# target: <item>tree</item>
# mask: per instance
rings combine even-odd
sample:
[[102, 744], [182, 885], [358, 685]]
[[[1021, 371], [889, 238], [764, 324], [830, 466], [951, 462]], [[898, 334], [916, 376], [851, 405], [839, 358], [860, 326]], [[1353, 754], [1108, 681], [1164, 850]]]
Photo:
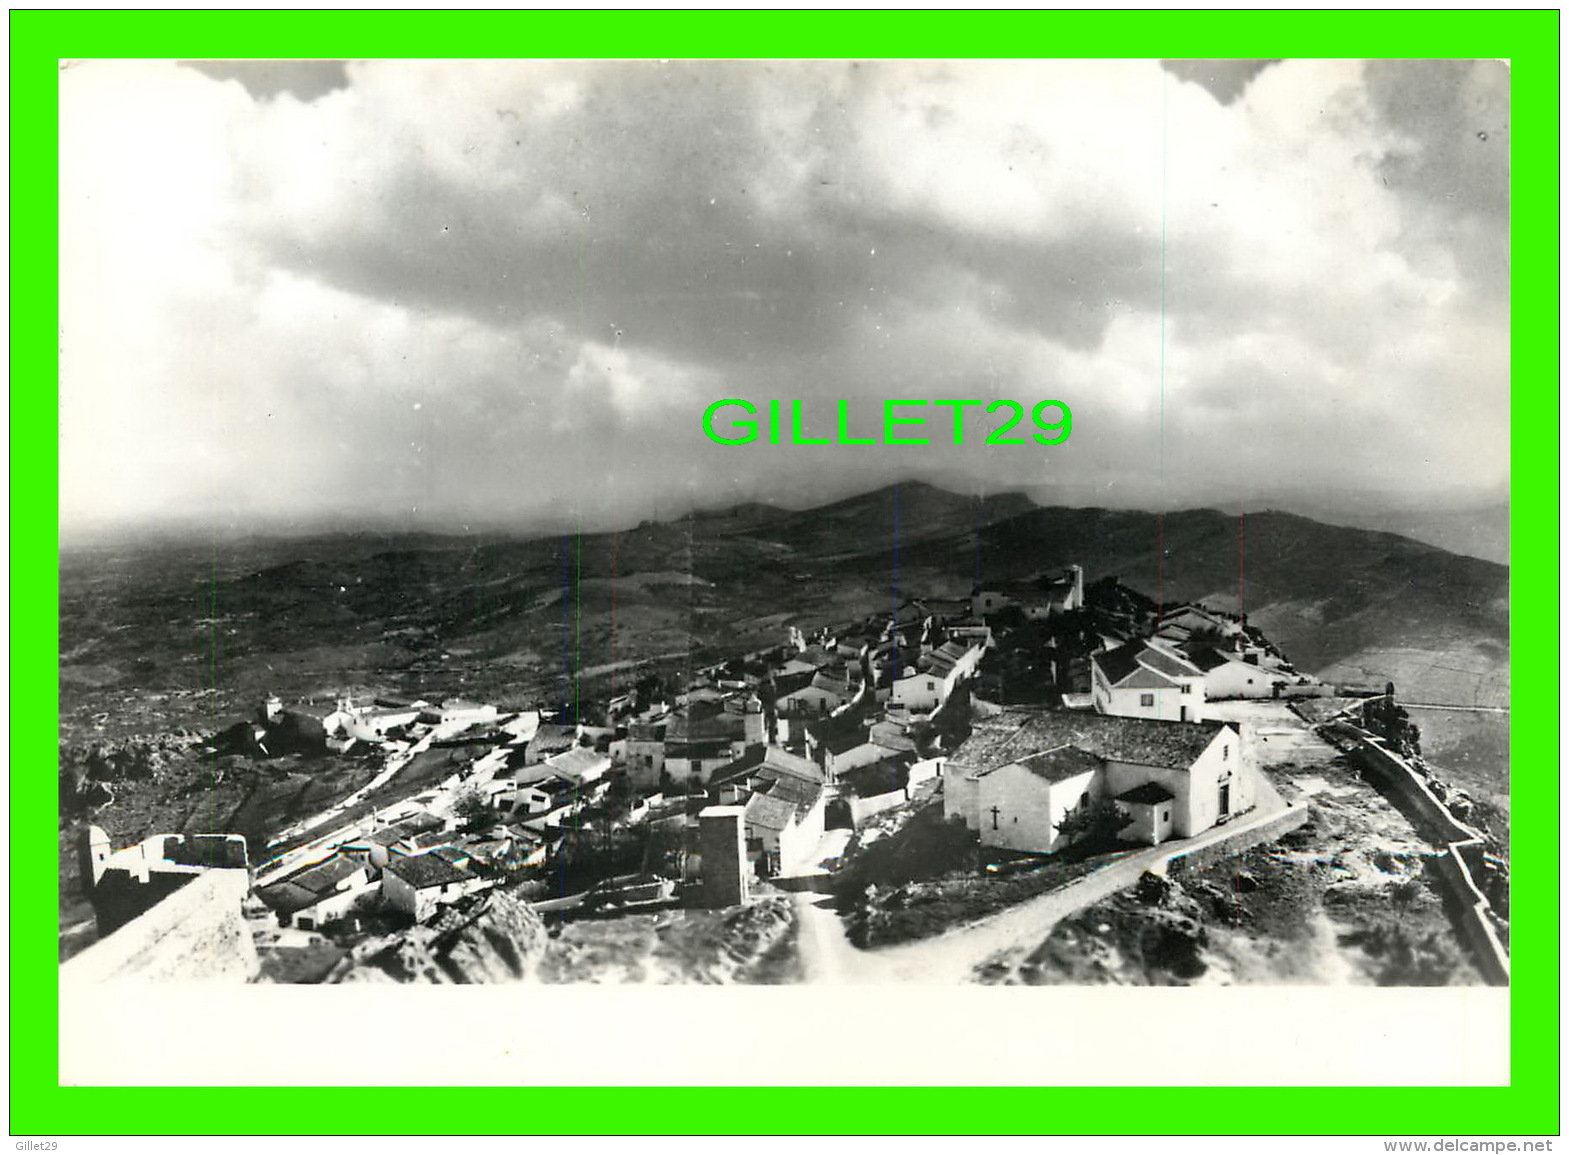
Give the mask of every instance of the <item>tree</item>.
[[969, 677], [961, 677], [956, 682], [947, 699], [929, 718], [932, 732], [944, 738], [944, 748], [952, 750], [968, 736], [971, 728], [971, 683]]
[[1086, 795], [1079, 803], [1067, 812], [1055, 827], [1058, 834], [1070, 844], [1083, 843], [1090, 846], [1110, 844], [1115, 841], [1117, 834], [1132, 821], [1132, 816], [1109, 797], [1094, 799]]
[[624, 772], [616, 772], [609, 779], [609, 784], [605, 793], [604, 808], [612, 822], [624, 822], [636, 801], [636, 790], [629, 775]]
[[1016, 604], [1010, 604], [1001, 608], [990, 615], [990, 623], [994, 631], [1000, 633], [1010, 632], [1025, 626], [1027, 619], [1024, 610]]
[[1189, 653], [1196, 653], [1200, 651], [1225, 651], [1233, 648], [1230, 642], [1217, 626], [1201, 626], [1190, 633], [1188, 640]]
[[455, 798], [452, 808], [453, 813], [465, 829], [473, 829], [484, 824], [492, 815], [487, 802], [475, 787], [467, 787]]
[[669, 688], [663, 678], [656, 673], [648, 673], [639, 678], [635, 685], [633, 704], [635, 712], [640, 714], [646, 712], [654, 703], [667, 699], [669, 695]]

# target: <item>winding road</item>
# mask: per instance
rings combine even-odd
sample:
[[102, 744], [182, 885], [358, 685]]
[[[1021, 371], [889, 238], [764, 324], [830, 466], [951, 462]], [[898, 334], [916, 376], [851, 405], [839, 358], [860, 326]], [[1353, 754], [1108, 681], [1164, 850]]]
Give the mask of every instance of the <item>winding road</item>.
[[1258, 805], [1241, 819], [1192, 838], [1137, 851], [1056, 889], [986, 918], [956, 927], [929, 939], [866, 950], [857, 948], [848, 941], [842, 919], [834, 912], [832, 896], [798, 891], [794, 897], [799, 926], [797, 943], [805, 982], [836, 984], [919, 984], [948, 986], [976, 981], [978, 969], [993, 963], [1011, 965], [1036, 948], [1058, 921], [1112, 894], [1134, 885], [1145, 871], [1162, 867], [1169, 860], [1218, 843], [1239, 841], [1289, 808], [1264, 774], [1258, 773]]

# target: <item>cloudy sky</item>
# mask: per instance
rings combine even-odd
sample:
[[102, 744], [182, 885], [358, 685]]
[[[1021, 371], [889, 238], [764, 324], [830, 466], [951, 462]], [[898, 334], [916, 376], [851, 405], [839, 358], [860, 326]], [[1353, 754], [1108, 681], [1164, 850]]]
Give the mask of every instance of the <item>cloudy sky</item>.
[[[1461, 503], [1508, 492], [1508, 76], [1502, 63], [1396, 62], [428, 63], [136, 63], [78, 63], [61, 71], [61, 516], [63, 532], [133, 524], [614, 525], [752, 498], [799, 505], [911, 476], [971, 489], [1027, 488], [1040, 501], [1169, 509], [1209, 503], [1230, 509], [1326, 500]], [[852, 434], [871, 434], [885, 398], [1063, 399], [1074, 408], [1073, 436], [1063, 447], [942, 445], [943, 417], [929, 446], [716, 446], [701, 434], [702, 409], [722, 397], [803, 399], [810, 435], [830, 430], [835, 399], [848, 399]]]

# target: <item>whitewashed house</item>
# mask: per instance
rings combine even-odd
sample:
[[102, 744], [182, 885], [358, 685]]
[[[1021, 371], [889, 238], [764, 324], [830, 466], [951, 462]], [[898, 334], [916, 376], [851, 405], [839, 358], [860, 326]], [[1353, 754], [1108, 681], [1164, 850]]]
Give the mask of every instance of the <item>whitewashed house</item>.
[[662, 722], [640, 722], [629, 724], [625, 750], [625, 766], [633, 784], [639, 789], [651, 790], [658, 786], [665, 762], [665, 745], [666, 723]]
[[1067, 844], [1061, 826], [1065, 816], [1079, 806], [1111, 798], [1131, 820], [1118, 835], [1123, 840], [1155, 845], [1169, 837], [1189, 838], [1252, 808], [1256, 801], [1253, 772], [1243, 766], [1241, 738], [1236, 728], [1219, 722], [1187, 723], [1060, 712], [1009, 711], [979, 723], [943, 767], [945, 816], [961, 818], [985, 845], [1042, 853], [1058, 851]]
[[439, 907], [486, 887], [487, 881], [456, 865], [436, 851], [391, 859], [383, 874], [382, 885], [383, 900], [387, 906], [409, 915], [417, 924], [427, 921]]
[[930, 671], [923, 671], [912, 665], [901, 670], [898, 678], [890, 678], [886, 690], [878, 692], [878, 699], [894, 708], [902, 708], [911, 712], [924, 713], [932, 711], [941, 703], [943, 695], [943, 681]]
[[1262, 699], [1276, 697], [1280, 690], [1298, 680], [1278, 670], [1263, 667], [1256, 660], [1251, 662], [1239, 655], [1206, 649], [1194, 655], [1193, 664], [1203, 672], [1206, 700], [1213, 701], [1232, 699]]
[[373, 885], [366, 864], [350, 856], [334, 853], [256, 891], [257, 895], [274, 914], [280, 926], [314, 929], [369, 902], [374, 896]]
[[946, 702], [958, 682], [973, 674], [985, 651], [982, 645], [971, 642], [950, 640], [919, 660], [918, 668], [937, 681], [938, 703]]
[[763, 790], [753, 792], [744, 804], [748, 856], [756, 863], [759, 874], [789, 874], [811, 865], [811, 854], [821, 840], [825, 830], [824, 819], [827, 794], [819, 784], [806, 782], [791, 776], [781, 776]]
[[1169, 608], [1160, 617], [1157, 633], [1169, 632], [1183, 639], [1199, 632], [1212, 633], [1223, 639], [1235, 639], [1244, 632], [1241, 617], [1210, 609], [1201, 605], [1193, 604]]
[[747, 746], [749, 734], [755, 733], [758, 741], [762, 738], [763, 721], [760, 704], [756, 714], [738, 714], [729, 712], [676, 714], [667, 724], [663, 748], [663, 770], [676, 782], [705, 784], [715, 770], [740, 756]]
[[284, 707], [276, 712], [276, 722], [298, 742], [311, 745], [325, 745], [330, 741], [347, 737], [347, 728], [355, 719], [347, 699], [339, 698], [331, 705], [303, 702]]
[[1155, 642], [1133, 642], [1118, 648], [1091, 656], [1091, 692], [1097, 713], [1115, 716], [1196, 722], [1204, 719], [1205, 685], [1204, 672], [1176, 653]]
[[608, 753], [601, 753], [590, 747], [576, 746], [566, 751], [547, 757], [541, 765], [542, 769], [579, 787], [588, 787], [601, 780], [611, 767], [612, 761]]
[[776, 711], [781, 717], [814, 716], [825, 716], [851, 700], [853, 692], [847, 679], [819, 670], [814, 675], [810, 684], [777, 698]]
[[980, 585], [973, 590], [971, 601], [971, 612], [974, 617], [981, 618], [1005, 608], [1016, 607], [1029, 619], [1045, 619], [1054, 614], [1081, 608], [1084, 603], [1083, 568], [1074, 564], [1055, 577]]
[[520, 818], [532, 818], [542, 816], [578, 803], [578, 793], [573, 783], [552, 774], [541, 779], [526, 783], [503, 781], [492, 783], [490, 800], [493, 807], [511, 817]]
[[351, 708], [343, 727], [348, 736], [364, 741], [383, 741], [391, 731], [410, 725], [418, 719], [421, 708], [412, 705], [404, 707], [392, 707], [376, 706]]
[[455, 733], [472, 726], [496, 722], [499, 710], [492, 704], [479, 703], [459, 698], [443, 700], [439, 707], [428, 707], [421, 712], [420, 719], [448, 733]]

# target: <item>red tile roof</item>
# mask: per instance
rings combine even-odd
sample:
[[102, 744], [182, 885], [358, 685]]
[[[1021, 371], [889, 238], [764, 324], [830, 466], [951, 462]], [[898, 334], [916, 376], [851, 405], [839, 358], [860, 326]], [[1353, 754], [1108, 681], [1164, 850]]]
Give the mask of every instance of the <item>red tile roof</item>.
[[[1166, 684], [1165, 679], [1200, 676], [1202, 671], [1188, 662], [1167, 651], [1146, 644], [1134, 642], [1091, 657], [1112, 686], [1124, 685], [1125, 681], [1140, 670], [1150, 671], [1164, 679], [1157, 684]], [[1145, 678], [1144, 683], [1149, 683], [1150, 679]]]
[[611, 765], [610, 755], [598, 753], [593, 748], [580, 746], [551, 756], [545, 759], [543, 765], [549, 767], [551, 772], [570, 781], [581, 781], [597, 767], [602, 771]]
[[745, 730], [745, 716], [721, 712], [706, 716], [676, 716], [669, 722], [664, 739], [667, 744], [692, 744], [724, 742], [743, 737]]
[[775, 831], [781, 831], [790, 823], [797, 811], [797, 805], [783, 798], [776, 798], [768, 793], [754, 793], [745, 805], [745, 820], [747, 824]]
[[757, 793], [766, 793], [771, 797], [790, 803], [800, 809], [809, 808], [816, 800], [822, 789], [820, 784], [789, 775], [779, 775], [759, 785]]
[[1195, 666], [1207, 673], [1228, 664], [1232, 659], [1225, 654], [1209, 648], [1203, 648], [1193, 655], [1192, 660]]
[[777, 747], [757, 744], [748, 747], [742, 756], [719, 768], [712, 775], [709, 783], [711, 788], [734, 783], [744, 783], [753, 776], [775, 778], [786, 776], [817, 784], [823, 780], [823, 772], [815, 763]]
[[1138, 660], [1143, 664], [1169, 677], [1194, 677], [1202, 673], [1195, 666], [1173, 653], [1154, 646], [1146, 645], [1138, 655]]
[[1220, 722], [1174, 722], [1054, 710], [1028, 711], [1014, 709], [976, 723], [970, 737], [951, 755], [950, 763], [976, 773], [1067, 744], [1109, 760], [1173, 769], [1188, 769], [1226, 725]]
[[417, 889], [421, 889], [472, 880], [475, 876], [450, 862], [436, 852], [432, 851], [391, 860], [386, 868], [388, 872], [396, 875]]
[[340, 884], [362, 869], [362, 864], [343, 855], [335, 854], [325, 860], [314, 863], [258, 891], [258, 895], [268, 907], [280, 913], [292, 913], [310, 906], [338, 890]]
[[[1054, 783], [1097, 771], [1104, 766], [1103, 759], [1075, 746], [1066, 745], [1040, 752], [1018, 760], [1016, 764], [1045, 781]], [[993, 773], [1000, 766], [985, 770], [983, 774]]]
[[1154, 782], [1148, 782], [1117, 796], [1117, 801], [1127, 802], [1136, 804], [1155, 805], [1174, 800], [1174, 795], [1164, 787]]

